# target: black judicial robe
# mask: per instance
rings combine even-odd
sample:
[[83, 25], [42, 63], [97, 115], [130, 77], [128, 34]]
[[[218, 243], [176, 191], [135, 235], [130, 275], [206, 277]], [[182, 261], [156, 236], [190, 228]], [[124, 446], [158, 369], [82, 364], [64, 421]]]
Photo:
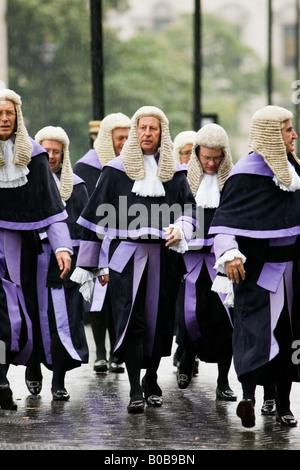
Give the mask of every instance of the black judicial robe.
[[47, 152], [31, 138], [33, 145], [31, 160], [28, 166], [27, 184], [16, 188], [0, 188], [0, 250], [1, 254], [0, 273], [0, 340], [5, 343], [8, 357], [6, 362], [12, 362], [16, 364], [26, 364], [32, 351], [33, 341], [33, 326], [37, 317], [36, 282], [37, 256], [41, 250], [41, 246], [38, 234], [39, 229], [51, 227], [52, 232], [57, 234], [56, 240], [59, 244], [53, 248], [61, 246], [71, 248], [69, 232], [65, 222], [67, 215], [61, 200], [57, 186], [50, 171]]
[[[235, 236], [239, 249], [246, 257], [245, 269], [247, 278], [238, 284], [234, 284], [234, 317], [233, 348], [234, 364], [239, 378], [247, 372], [258, 370], [270, 362], [279, 353], [279, 333], [276, 329], [281, 313], [288, 304], [290, 313], [295, 313], [295, 307], [292, 307], [293, 293], [292, 271], [297, 255], [298, 236], [300, 232], [300, 191], [286, 191], [279, 188], [273, 180], [273, 173], [259, 154], [252, 152], [239, 160], [230, 174], [223, 188], [220, 204], [215, 213], [209, 233], [215, 235]], [[291, 348], [293, 338], [296, 332], [293, 328], [294, 322], [292, 318], [292, 328], [289, 343]], [[221, 249], [216, 239], [215, 244], [216, 253]], [[295, 371], [295, 381], [299, 378]]]
[[43, 233], [41, 233], [43, 252], [39, 255], [37, 273], [39, 312], [39, 318], [42, 342], [35, 347], [35, 361], [39, 355], [40, 361], [51, 369], [53, 361], [60, 362], [67, 371], [88, 362], [88, 347], [84, 329], [83, 312], [83, 298], [79, 290], [80, 286], [69, 279], [75, 269], [82, 228], [77, 222], [78, 217], [84, 208], [88, 200], [88, 195], [85, 182], [76, 175], [73, 175], [73, 191], [65, 206], [68, 216], [66, 222], [68, 226], [72, 242], [73, 253], [72, 258], [72, 263], [70, 271], [64, 279], [60, 279], [60, 274], [55, 255]]
[[[182, 221], [192, 225], [196, 224], [195, 202], [184, 171], [176, 171], [172, 180], [163, 184], [166, 193], [164, 197], [141, 197], [132, 192], [134, 182], [126, 175], [121, 161], [121, 157], [117, 157], [104, 167], [99, 182], [78, 222], [84, 227], [78, 258], [77, 266], [90, 269], [101, 266], [101, 249], [105, 244], [107, 237], [111, 238], [107, 255], [109, 263], [111, 300], [116, 330], [115, 355], [122, 363], [121, 348], [131, 316], [133, 306], [138, 289], [142, 282], [143, 274], [147, 273], [147, 282], [146, 297], [142, 308], [145, 312], [147, 326], [145, 336], [145, 353], [148, 357], [153, 355], [166, 356], [170, 354], [173, 340], [175, 303], [179, 282], [184, 270], [182, 256], [174, 251], [165, 247], [164, 228], [176, 221]], [[173, 212], [168, 209], [175, 204]]]

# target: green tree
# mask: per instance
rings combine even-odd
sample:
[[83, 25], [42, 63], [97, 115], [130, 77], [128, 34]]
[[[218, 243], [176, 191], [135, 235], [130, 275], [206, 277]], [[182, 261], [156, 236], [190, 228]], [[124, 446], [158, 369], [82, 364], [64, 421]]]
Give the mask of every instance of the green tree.
[[[71, 157], [73, 163], [88, 150], [88, 123], [92, 118], [90, 28], [89, 0], [9, 0], [7, 7], [9, 58], [9, 86], [22, 95], [23, 109], [29, 132], [33, 136], [42, 126], [51, 125], [62, 126], [69, 135], [71, 144]], [[169, 119], [172, 138], [180, 131], [191, 128], [193, 111], [193, 38], [192, 15], [186, 15], [182, 20], [159, 31], [145, 31], [126, 41], [119, 41], [116, 32], [103, 28], [105, 114], [120, 111], [131, 117], [141, 105], [156, 105], [164, 110]], [[256, 55], [240, 41], [237, 31], [231, 25], [220, 19], [204, 15], [203, 40], [203, 112], [218, 114], [221, 123], [229, 132], [235, 132], [238, 109], [254, 95], [261, 92], [264, 86], [263, 69]], [[105, 0], [104, 5], [104, 15], [108, 8], [127, 8], [127, 0]]]
[[[118, 43], [114, 54], [117, 60], [110, 64], [107, 56], [107, 76], [106, 80], [107, 94], [107, 108], [115, 111], [119, 108], [128, 109], [130, 115], [140, 106], [147, 104], [157, 105], [165, 111], [170, 121], [173, 138], [179, 131], [191, 128], [193, 121], [193, 33], [192, 18], [189, 14], [179, 23], [173, 24], [157, 32], [145, 31], [123, 43]], [[236, 131], [238, 111], [242, 105], [255, 95], [262, 93], [264, 86], [264, 68], [255, 53], [241, 42], [236, 29], [225, 21], [209, 15], [204, 15], [203, 28], [203, 52], [202, 109], [204, 113], [217, 113], [221, 124], [229, 131]]]

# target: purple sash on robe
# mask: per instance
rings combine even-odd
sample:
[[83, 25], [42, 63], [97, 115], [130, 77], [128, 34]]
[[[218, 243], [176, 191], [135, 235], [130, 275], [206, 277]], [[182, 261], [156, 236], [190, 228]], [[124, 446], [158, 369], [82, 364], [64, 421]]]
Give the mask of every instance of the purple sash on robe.
[[[196, 295], [196, 282], [200, 274], [204, 261], [206, 265], [212, 282], [212, 284], [217, 274], [214, 268], [215, 262], [215, 256], [210, 253], [204, 253], [191, 251], [184, 254], [184, 260], [188, 272], [185, 276], [185, 297], [184, 302], [185, 322], [191, 341], [194, 341], [198, 339], [202, 336], [200, 331], [198, 322], [196, 316], [196, 304], [197, 300]], [[231, 324], [232, 325], [231, 317], [228, 308], [224, 305], [226, 311]], [[224, 294], [218, 294], [223, 304], [226, 297]]]
[[[50, 348], [51, 339], [50, 332], [48, 314], [48, 299], [47, 276], [50, 257], [52, 251], [51, 246], [47, 244], [43, 244], [43, 253], [39, 255], [38, 262], [38, 292], [39, 312], [44, 349], [47, 361], [50, 365], [52, 362]], [[53, 303], [54, 312], [58, 334], [63, 345], [72, 358], [81, 362], [81, 359], [73, 345], [69, 325], [64, 288], [58, 289], [51, 288], [51, 292]]]
[[131, 257], [134, 256], [133, 291], [132, 296], [131, 309], [125, 329], [116, 344], [115, 349], [118, 349], [122, 343], [127, 330], [136, 296], [138, 289], [145, 267], [148, 261], [146, 297], [145, 300], [145, 315], [147, 327], [147, 334], [145, 348], [145, 354], [151, 357], [153, 348], [156, 327], [158, 308], [159, 295], [160, 277], [158, 274], [160, 271], [160, 254], [161, 246], [158, 244], [142, 244], [122, 241], [114, 253], [109, 264], [109, 268], [121, 273]]

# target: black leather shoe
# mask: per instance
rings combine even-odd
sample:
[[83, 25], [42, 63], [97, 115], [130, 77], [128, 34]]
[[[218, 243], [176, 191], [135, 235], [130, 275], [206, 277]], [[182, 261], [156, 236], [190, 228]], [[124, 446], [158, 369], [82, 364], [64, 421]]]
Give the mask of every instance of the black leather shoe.
[[275, 399], [264, 400], [261, 410], [261, 414], [267, 416], [267, 415], [271, 416], [275, 415], [276, 411], [276, 404]]
[[53, 400], [58, 401], [68, 401], [70, 398], [70, 396], [66, 390], [57, 390], [53, 392], [52, 391]]
[[17, 410], [17, 405], [13, 400], [13, 396], [12, 391], [9, 386], [8, 384], [4, 385], [0, 385], [0, 405], [1, 409], [8, 410], [13, 410], [13, 411]]
[[41, 392], [42, 388], [42, 381], [34, 381], [26, 380], [26, 385], [29, 391], [32, 395], [37, 395]]
[[151, 395], [147, 397], [146, 400], [147, 405], [151, 407], [159, 407], [161, 406], [163, 401], [162, 396], [155, 395]]
[[144, 401], [142, 400], [137, 400], [135, 401], [130, 401], [129, 406], [128, 404], [127, 409], [128, 413], [134, 414], [143, 413], [144, 411]]
[[108, 371], [108, 364], [106, 360], [96, 360], [94, 364], [94, 368], [93, 368], [96, 373], [104, 373]]
[[243, 400], [239, 402], [236, 412], [238, 417], [241, 419], [243, 427], [250, 428], [255, 426], [255, 413], [253, 404], [251, 399], [243, 399]]
[[181, 389], [186, 389], [190, 383], [191, 379], [187, 374], [180, 374], [178, 369], [177, 374], [177, 379], [178, 387]]
[[120, 364], [114, 363], [116, 362], [111, 362], [109, 366], [109, 370], [110, 372], [119, 373], [123, 373], [125, 372], [125, 368]]
[[282, 426], [291, 427], [296, 427], [297, 425], [297, 421], [291, 412], [289, 411], [284, 414], [279, 414], [277, 410], [276, 415], [276, 421], [280, 423]]
[[223, 391], [218, 388], [216, 390], [216, 397], [218, 400], [229, 401], [236, 401], [237, 399], [237, 397], [231, 389], [229, 387], [227, 390]]
[[157, 382], [152, 381], [151, 385], [146, 386], [146, 375], [145, 375], [142, 380], [142, 388], [144, 395], [144, 397], [148, 406], [157, 407], [161, 406], [162, 404], [162, 391]]

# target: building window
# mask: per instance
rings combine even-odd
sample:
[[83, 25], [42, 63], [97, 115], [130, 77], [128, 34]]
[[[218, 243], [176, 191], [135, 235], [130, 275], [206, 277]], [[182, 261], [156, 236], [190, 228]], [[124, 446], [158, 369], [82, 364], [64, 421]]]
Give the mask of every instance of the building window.
[[284, 65], [287, 67], [291, 67], [295, 65], [296, 61], [296, 25], [287, 25], [283, 27], [284, 42], [283, 40], [284, 52], [283, 50], [284, 56]]

